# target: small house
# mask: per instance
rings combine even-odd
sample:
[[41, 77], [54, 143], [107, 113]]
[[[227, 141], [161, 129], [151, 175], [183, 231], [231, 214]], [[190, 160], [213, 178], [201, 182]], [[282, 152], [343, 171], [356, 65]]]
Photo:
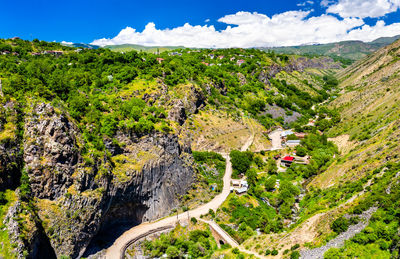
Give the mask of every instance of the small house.
[[286, 146], [290, 147], [294, 147], [300, 145], [301, 141], [302, 140], [290, 140], [286, 141]]
[[285, 157], [281, 159], [281, 163], [283, 166], [290, 167], [293, 162], [294, 162], [295, 158], [291, 156], [285, 156]]
[[246, 193], [248, 190], [248, 188], [246, 187], [243, 187], [235, 189], [236, 193], [239, 195]]
[[245, 60], [239, 59], [241, 60], [237, 60], [237, 65], [241, 66], [244, 62], [245, 64]]
[[274, 158], [276, 160], [280, 159], [281, 157], [279, 154], [277, 155], [275, 155]]
[[241, 185], [241, 181], [239, 180], [232, 180], [231, 183], [233, 187], [240, 187]]
[[162, 58], [158, 58], [156, 59], [159, 64], [160, 64], [165, 60]]

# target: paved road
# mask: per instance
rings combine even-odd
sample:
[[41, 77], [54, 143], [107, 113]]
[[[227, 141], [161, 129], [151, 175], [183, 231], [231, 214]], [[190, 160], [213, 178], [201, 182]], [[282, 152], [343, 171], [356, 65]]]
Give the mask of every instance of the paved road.
[[[176, 215], [165, 218], [158, 221], [152, 222], [146, 222], [136, 226], [130, 229], [125, 232], [114, 242], [112, 246], [107, 249], [105, 258], [109, 259], [120, 258], [121, 252], [126, 244], [132, 240], [154, 229], [161, 228], [167, 226], [176, 224], [178, 220], [180, 221], [184, 221], [188, 219], [187, 212], [184, 213], [177, 216]], [[221, 193], [208, 203], [189, 211], [189, 217], [200, 218], [201, 215], [207, 214], [210, 209], [217, 210], [222, 204], [228, 196], [230, 192], [230, 185], [232, 172], [232, 168], [229, 155], [223, 154], [226, 160], [226, 169], [225, 174], [223, 180], [223, 189]], [[252, 134], [246, 142], [241, 149], [243, 151], [247, 150], [253, 142], [254, 138], [254, 134]]]

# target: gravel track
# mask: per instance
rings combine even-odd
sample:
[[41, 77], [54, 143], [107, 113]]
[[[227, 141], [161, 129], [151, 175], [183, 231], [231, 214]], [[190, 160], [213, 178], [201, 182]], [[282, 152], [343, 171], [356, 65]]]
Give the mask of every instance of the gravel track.
[[321, 247], [313, 249], [307, 250], [303, 250], [300, 252], [301, 258], [306, 259], [322, 259], [326, 251], [333, 247], [339, 248], [343, 246], [346, 240], [348, 240], [355, 236], [358, 232], [359, 233], [367, 226], [372, 215], [378, 208], [373, 207], [368, 210], [364, 212], [360, 215], [360, 221], [358, 224], [350, 226], [347, 231], [340, 234], [335, 238], [331, 240], [325, 245]]

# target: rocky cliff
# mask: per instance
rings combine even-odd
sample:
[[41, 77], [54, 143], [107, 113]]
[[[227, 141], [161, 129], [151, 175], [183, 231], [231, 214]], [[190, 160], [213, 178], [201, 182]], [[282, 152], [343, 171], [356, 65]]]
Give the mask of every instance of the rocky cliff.
[[[102, 228], [121, 222], [138, 223], [142, 221], [155, 219], [169, 214], [179, 203], [179, 196], [185, 194], [192, 184], [194, 176], [190, 155], [191, 149], [179, 144], [177, 135], [154, 133], [140, 138], [131, 132], [118, 132], [113, 140], [104, 139], [106, 148], [102, 154], [95, 154], [83, 148], [85, 143], [74, 121], [65, 113], [45, 103], [34, 103], [25, 115], [22, 157], [25, 171], [29, 177], [31, 192], [30, 202], [27, 209], [21, 209], [21, 203], [18, 203], [10, 209], [7, 219], [11, 239], [19, 246], [14, 250], [18, 257], [35, 257], [50, 247], [56, 256], [66, 255], [75, 258], [82, 256], [90, 242]], [[25, 230], [29, 235], [21, 235], [21, 224], [14, 220], [27, 211], [31, 211], [33, 220], [30, 228]], [[42, 245], [47, 239], [51, 247]]]

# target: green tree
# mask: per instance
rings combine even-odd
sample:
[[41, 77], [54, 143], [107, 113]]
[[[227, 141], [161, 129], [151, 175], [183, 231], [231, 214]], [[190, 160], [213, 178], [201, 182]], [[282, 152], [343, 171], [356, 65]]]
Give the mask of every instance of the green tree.
[[337, 233], [341, 233], [347, 231], [347, 230], [349, 226], [349, 220], [348, 220], [342, 216], [333, 221], [333, 223], [331, 225], [331, 229]]
[[301, 156], [299, 157], [304, 157], [307, 153], [307, 152], [306, 148], [300, 145], [298, 146], [296, 146], [296, 155]]
[[274, 159], [270, 158], [269, 160], [268, 158], [267, 165], [267, 169], [269, 174], [277, 174], [278, 169], [276, 161]]
[[245, 174], [246, 172], [249, 168], [253, 158], [253, 154], [250, 152], [243, 152], [235, 150], [234, 150], [230, 152], [230, 156], [232, 165], [232, 167], [237, 173], [241, 174]]

